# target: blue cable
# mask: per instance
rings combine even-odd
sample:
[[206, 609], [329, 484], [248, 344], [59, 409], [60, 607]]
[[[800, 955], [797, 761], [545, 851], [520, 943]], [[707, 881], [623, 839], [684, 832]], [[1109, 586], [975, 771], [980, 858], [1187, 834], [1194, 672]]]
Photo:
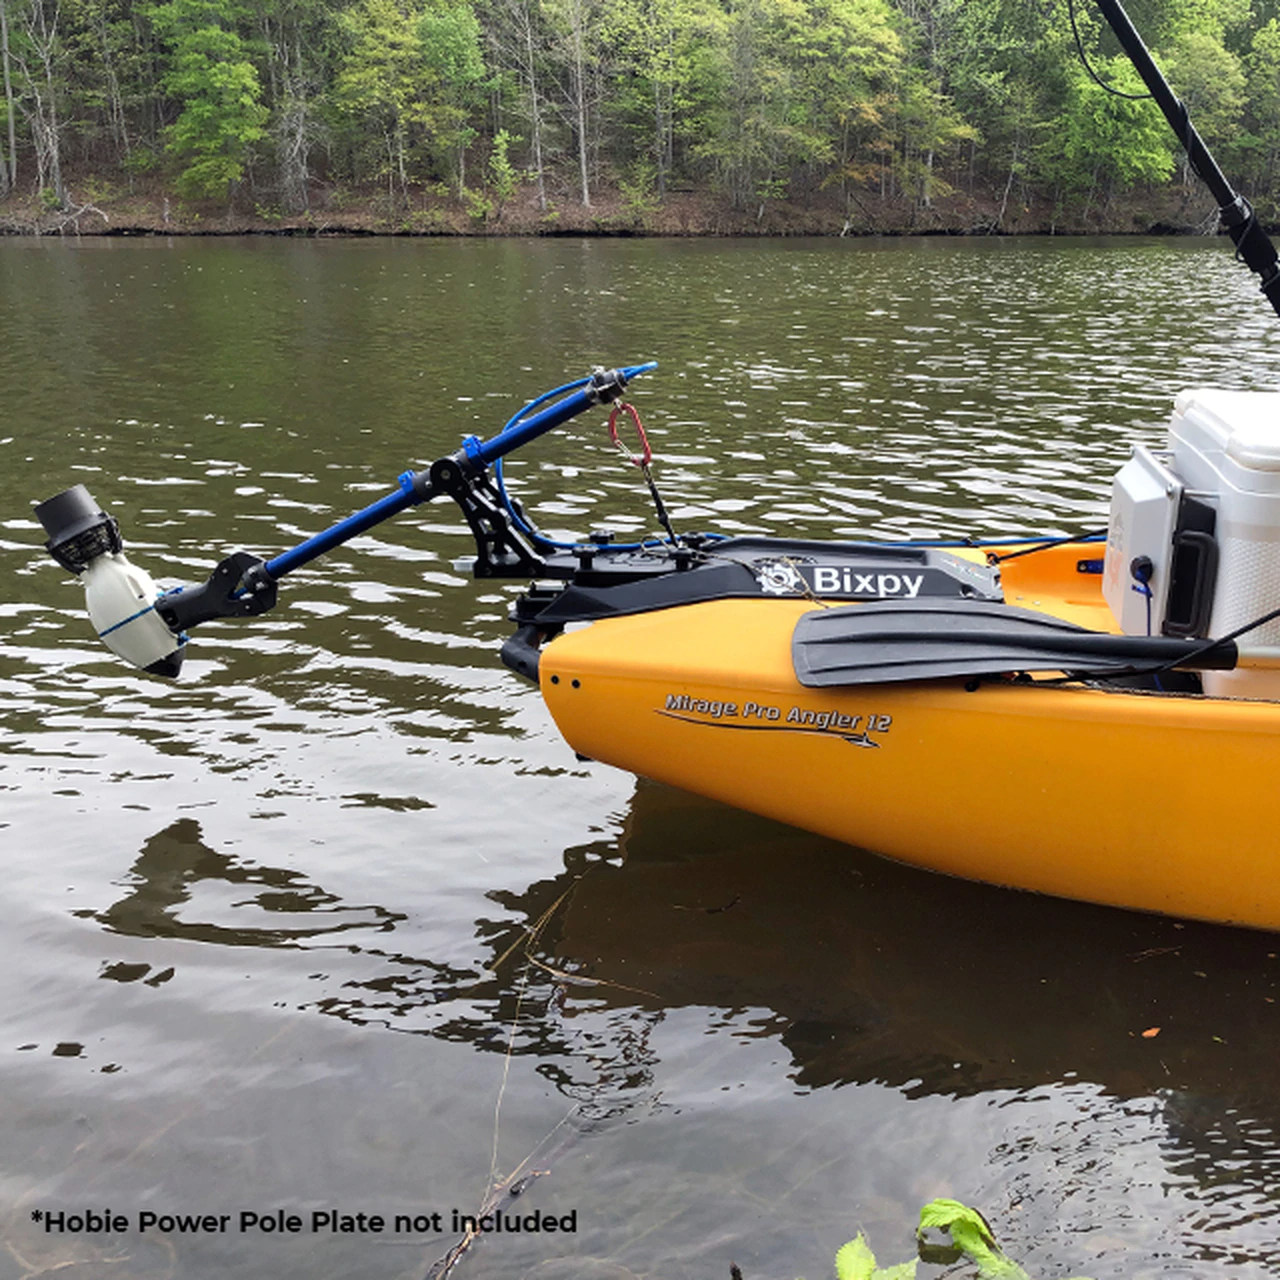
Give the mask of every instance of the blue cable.
[[[854, 540], [877, 546], [928, 547], [973, 547], [978, 548], [1011, 544], [1028, 545], [1059, 543], [1071, 541], [1092, 542], [1105, 540], [1106, 532], [1085, 535], [1077, 539], [1054, 537], [1024, 538], [1007, 537], [971, 540], [961, 539], [919, 539], [888, 542], [865, 539]], [[540, 549], [574, 551], [592, 548], [594, 544], [561, 541], [549, 538], [539, 532], [518, 515], [506, 489], [503, 471], [503, 460], [500, 456], [493, 464], [495, 484], [504, 508], [516, 527]], [[536, 409], [555, 397], [575, 390], [589, 383], [591, 378], [587, 376], [548, 391], [525, 405], [507, 421], [499, 435], [515, 427]], [[668, 544], [669, 539], [653, 538], [641, 542], [624, 544], [608, 544], [613, 550], [637, 550]], [[718, 541], [728, 540], [729, 535], [704, 532], [703, 537]]]
[[[504, 508], [516, 527], [540, 550], [560, 550], [575, 551], [595, 548], [593, 544], [566, 542], [548, 538], [530, 525], [518, 514], [505, 486], [502, 457], [493, 462], [495, 484]], [[554, 397], [577, 389], [591, 381], [589, 376], [549, 391], [527, 404], [506, 423], [501, 434], [513, 428], [534, 410]], [[611, 550], [638, 550], [665, 545], [669, 540], [654, 538], [635, 543], [608, 544]], [[723, 541], [726, 535], [708, 534], [704, 536]]]
[[[1149, 638], [1152, 634], [1151, 617], [1153, 593], [1147, 581], [1140, 579], [1130, 588], [1145, 598], [1146, 612], [1146, 633]], [[1153, 674], [1154, 687], [1161, 692], [1165, 691], [1158, 672]]]

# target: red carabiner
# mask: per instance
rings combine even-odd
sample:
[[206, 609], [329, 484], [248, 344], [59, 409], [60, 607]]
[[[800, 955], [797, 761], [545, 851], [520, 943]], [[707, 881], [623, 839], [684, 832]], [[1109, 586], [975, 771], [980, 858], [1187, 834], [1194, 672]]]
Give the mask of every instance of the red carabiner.
[[[631, 463], [641, 469], [647, 468], [652, 459], [652, 451], [638, 412], [633, 405], [628, 402], [619, 401], [615, 404], [608, 422], [608, 428], [612, 442], [626, 455]], [[630, 415], [643, 451], [641, 455], [632, 455], [620, 440], [617, 427], [618, 415], [624, 410]]]

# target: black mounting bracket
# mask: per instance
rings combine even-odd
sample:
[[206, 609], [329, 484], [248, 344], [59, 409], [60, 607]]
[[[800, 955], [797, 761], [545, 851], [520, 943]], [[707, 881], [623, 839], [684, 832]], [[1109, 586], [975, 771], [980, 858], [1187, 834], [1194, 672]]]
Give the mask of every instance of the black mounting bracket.
[[265, 571], [265, 563], [261, 558], [244, 551], [231, 554], [217, 566], [204, 584], [179, 589], [161, 596], [154, 607], [169, 628], [176, 633], [204, 622], [220, 618], [253, 616], [266, 612], [276, 604], [277, 584]]
[[[477, 555], [473, 568], [475, 578], [509, 577], [524, 578], [556, 575], [517, 526], [503, 504], [499, 493], [488, 472], [474, 472], [464, 455], [455, 454], [437, 461], [430, 468], [430, 483], [435, 492], [447, 494], [457, 503], [467, 521], [476, 543]], [[512, 500], [512, 507], [517, 517], [523, 519], [518, 503]]]

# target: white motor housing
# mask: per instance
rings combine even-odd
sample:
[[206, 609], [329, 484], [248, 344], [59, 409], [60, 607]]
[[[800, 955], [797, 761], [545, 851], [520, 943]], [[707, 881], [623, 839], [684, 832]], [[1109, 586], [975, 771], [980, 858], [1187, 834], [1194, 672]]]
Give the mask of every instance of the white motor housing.
[[[1149, 565], [1150, 634], [1221, 636], [1280, 606], [1280, 394], [1198, 389], [1179, 394], [1169, 429], [1167, 455], [1160, 456], [1140, 446], [1115, 481], [1104, 573], [1104, 596], [1126, 634], [1148, 634], [1148, 600], [1140, 582]], [[1280, 699], [1280, 672], [1239, 670], [1202, 673], [1203, 689], [1212, 696]], [[1250, 646], [1280, 645], [1279, 619], [1244, 635], [1240, 643]]]
[[182, 664], [186, 637], [175, 634], [155, 610], [155, 603], [162, 593], [146, 572], [133, 566], [124, 555], [117, 522], [101, 509], [83, 485], [76, 485], [35, 506], [35, 514], [49, 535], [46, 547], [63, 568], [83, 578], [90, 621], [109, 648], [123, 659], [154, 674], [176, 678]]
[[163, 675], [176, 675], [181, 663], [185, 637], [176, 637], [153, 607], [161, 591], [147, 572], [131, 564], [123, 553], [107, 553], [89, 562], [83, 573], [89, 617], [99, 636], [112, 651], [132, 665]]

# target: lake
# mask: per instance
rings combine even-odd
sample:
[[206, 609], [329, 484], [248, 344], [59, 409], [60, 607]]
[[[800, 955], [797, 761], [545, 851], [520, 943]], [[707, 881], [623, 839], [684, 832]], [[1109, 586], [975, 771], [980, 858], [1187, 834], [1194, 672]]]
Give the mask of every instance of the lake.
[[[1274, 389], [1280, 330], [1224, 242], [1192, 240], [26, 240], [0, 240], [0, 559], [0, 839], [6, 887], [0, 936], [0, 1280], [65, 1270], [73, 1277], [422, 1278], [457, 1240], [451, 1214], [476, 1214], [491, 1181], [516, 1176], [519, 1230], [487, 1235], [464, 1254], [454, 1276], [605, 1280], [769, 1280], [829, 1276], [835, 1249], [863, 1229], [883, 1265], [910, 1258], [918, 1208], [936, 1195], [978, 1206], [1031, 1275], [1228, 1280], [1280, 1275], [1280, 937], [1142, 916], [945, 880], [580, 760], [560, 741], [535, 691], [497, 659], [519, 583], [471, 582], [465, 523], [445, 502], [413, 510], [288, 577], [271, 615], [199, 628], [177, 684], [130, 670], [94, 639], [77, 585], [46, 555], [31, 505], [78, 481], [119, 519], [129, 555], [163, 583], [200, 580], [232, 549], [271, 556], [395, 487], [397, 475], [495, 431], [529, 398], [601, 365], [661, 362], [631, 389], [655, 448], [655, 476], [677, 527], [838, 538], [1065, 533], [1104, 526], [1111, 478], [1134, 443], [1158, 444], [1176, 391], [1201, 384]], [[508, 483], [548, 531], [655, 528], [643, 485], [590, 413], [509, 461]], [[1171, 758], [1165, 776], [1134, 779], [1135, 805], [1189, 784]]]

